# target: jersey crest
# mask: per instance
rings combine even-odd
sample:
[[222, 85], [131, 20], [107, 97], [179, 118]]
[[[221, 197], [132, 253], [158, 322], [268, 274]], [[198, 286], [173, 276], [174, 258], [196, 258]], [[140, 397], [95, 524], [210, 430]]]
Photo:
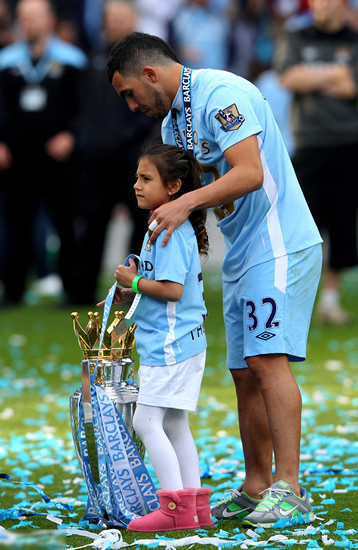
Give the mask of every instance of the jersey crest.
[[224, 109], [219, 109], [218, 113], [215, 117], [221, 124], [221, 129], [226, 132], [235, 130], [239, 129], [245, 120], [245, 117], [241, 114], [239, 112], [237, 108], [236, 104], [232, 104]]

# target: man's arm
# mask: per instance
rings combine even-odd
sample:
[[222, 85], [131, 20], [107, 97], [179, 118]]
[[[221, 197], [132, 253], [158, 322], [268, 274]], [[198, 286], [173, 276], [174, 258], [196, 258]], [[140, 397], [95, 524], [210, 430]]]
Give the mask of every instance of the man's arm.
[[149, 220], [150, 224], [155, 218], [159, 225], [153, 232], [150, 239], [152, 243], [165, 228], [167, 232], [162, 242], [162, 246], [166, 245], [173, 231], [183, 223], [189, 216], [195, 210], [218, 206], [229, 203], [261, 188], [263, 184], [263, 172], [256, 134], [245, 139], [225, 150], [224, 156], [231, 167], [230, 171], [209, 185], [183, 195], [179, 198], [156, 209]]
[[280, 80], [282, 85], [294, 92], [304, 94], [306, 93], [319, 92], [323, 94], [342, 99], [354, 99], [357, 95], [357, 87], [351, 69], [345, 65], [337, 64], [331, 64], [327, 66], [319, 67], [311, 66], [303, 63], [299, 63], [288, 68], [281, 74]]
[[307, 43], [301, 32], [287, 32], [277, 44], [273, 66], [276, 71], [280, 74], [280, 81], [283, 86], [298, 94], [307, 94], [317, 92], [322, 94], [340, 99], [351, 99], [356, 97], [357, 93], [356, 80], [351, 67], [337, 63], [329, 63], [325, 64], [309, 63], [304, 62], [301, 55], [302, 49]]

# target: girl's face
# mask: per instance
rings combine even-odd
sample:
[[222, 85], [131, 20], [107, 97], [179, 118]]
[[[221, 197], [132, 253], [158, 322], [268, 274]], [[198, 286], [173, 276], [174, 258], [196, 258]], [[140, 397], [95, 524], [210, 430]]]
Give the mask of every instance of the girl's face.
[[139, 162], [137, 172], [137, 181], [134, 186], [139, 208], [153, 210], [165, 203], [169, 202], [170, 198], [169, 191], [164, 185], [163, 181], [154, 163], [148, 157], [143, 157]]

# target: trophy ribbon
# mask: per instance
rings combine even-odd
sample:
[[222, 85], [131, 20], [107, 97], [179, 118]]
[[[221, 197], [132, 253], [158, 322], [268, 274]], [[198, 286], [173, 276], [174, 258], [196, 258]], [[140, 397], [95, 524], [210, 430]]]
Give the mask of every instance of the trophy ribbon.
[[142, 295], [141, 293], [137, 293], [130, 308], [124, 318], [127, 319], [131, 319], [132, 316], [138, 305]]
[[91, 377], [91, 383], [94, 383], [96, 376], [99, 356], [103, 343], [104, 336], [108, 320], [108, 319], [117, 285], [116, 281], [110, 289], [108, 294], [105, 300], [103, 318], [100, 337], [98, 353], [95, 368], [93, 373]]

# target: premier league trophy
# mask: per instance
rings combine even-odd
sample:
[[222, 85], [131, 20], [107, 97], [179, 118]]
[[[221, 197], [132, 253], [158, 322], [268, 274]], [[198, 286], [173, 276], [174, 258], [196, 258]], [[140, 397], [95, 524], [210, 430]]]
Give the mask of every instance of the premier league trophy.
[[135, 322], [128, 328], [124, 318], [124, 313], [116, 311], [114, 320], [107, 330], [101, 327], [99, 313], [88, 312], [89, 321], [86, 327], [82, 328], [78, 320], [79, 315], [75, 312], [71, 314], [74, 330], [84, 357], [82, 361], [82, 388], [78, 389], [70, 399], [70, 411], [72, 432], [75, 448], [88, 490], [88, 503], [84, 519], [108, 527], [125, 527], [131, 520], [159, 508], [159, 503], [155, 488], [143, 462], [145, 451], [144, 445], [133, 429], [133, 419], [139, 390], [134, 373], [132, 353], [134, 346]]

